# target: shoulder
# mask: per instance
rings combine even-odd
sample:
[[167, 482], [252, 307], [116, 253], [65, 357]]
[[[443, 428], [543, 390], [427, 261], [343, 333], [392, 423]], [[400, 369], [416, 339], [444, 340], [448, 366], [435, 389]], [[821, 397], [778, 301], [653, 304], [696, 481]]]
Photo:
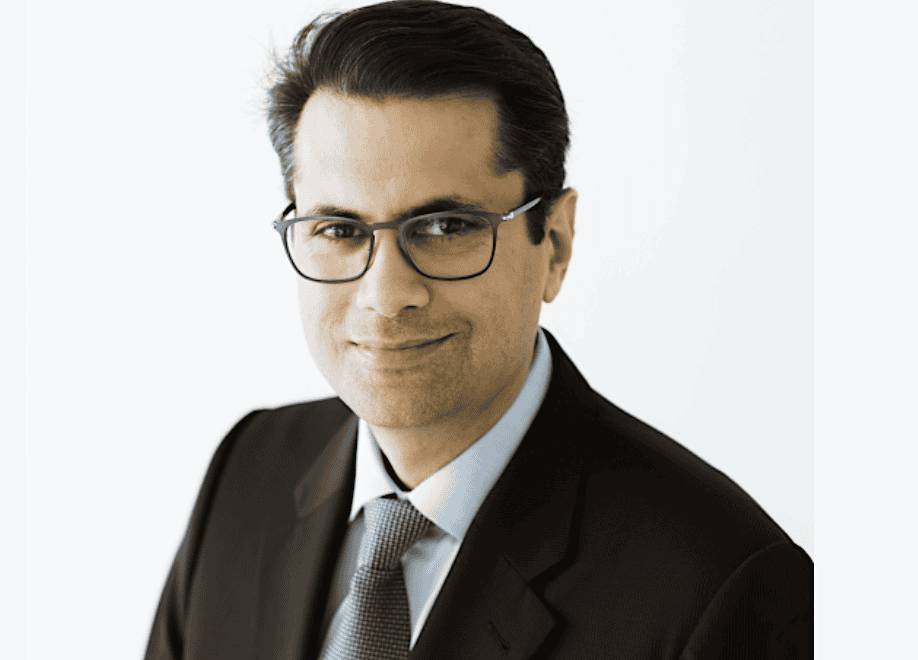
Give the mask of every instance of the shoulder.
[[255, 409], [237, 421], [216, 448], [205, 479], [204, 488], [219, 482], [221, 491], [225, 494], [249, 495], [253, 493], [288, 492], [326, 446], [335, 433], [354, 414], [336, 397], [320, 400], [297, 403], [266, 409]]
[[313, 451], [320, 451], [324, 442], [352, 414], [338, 397], [290, 404], [274, 408], [253, 410], [241, 418], [228, 433], [218, 448], [216, 454], [226, 453], [241, 454], [248, 458], [288, 455], [307, 457]]
[[[766, 620], [790, 627], [792, 617], [803, 617], [812, 578], [812, 561], [748, 493], [726, 475], [680, 444], [585, 387], [577, 391], [579, 420], [565, 441], [581, 459], [581, 491], [571, 533], [573, 551], [566, 568], [545, 591], [546, 595], [587, 638], [608, 641], [609, 625], [621, 635], [631, 635], [657, 645], [658, 656], [674, 656], [696, 630], [701, 645], [714, 624], [698, 622], [723, 620], [726, 612], [752, 611], [749, 620]], [[628, 621], [627, 631], [609, 623]], [[601, 618], [590, 613], [605, 612]]]
[[676, 441], [614, 405], [592, 391], [594, 415], [581, 441], [585, 457], [583, 503], [583, 532], [597, 548], [633, 553], [635, 560], [642, 564], [679, 567], [677, 571], [693, 580], [709, 581], [710, 585], [719, 584], [738, 567], [764, 549], [785, 545], [795, 547], [792, 540], [752, 497], [728, 476]]

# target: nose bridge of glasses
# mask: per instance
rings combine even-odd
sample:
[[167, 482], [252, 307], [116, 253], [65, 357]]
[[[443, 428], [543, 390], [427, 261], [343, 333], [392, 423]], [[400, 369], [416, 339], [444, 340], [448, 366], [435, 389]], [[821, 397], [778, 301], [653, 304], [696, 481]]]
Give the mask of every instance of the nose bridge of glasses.
[[[371, 252], [368, 256], [369, 260], [367, 267], [368, 270], [372, 268], [384, 243], [393, 243], [392, 248], [398, 252], [397, 258], [405, 261], [407, 266], [413, 270], [417, 270], [415, 266], [404, 242], [404, 236], [402, 228], [406, 221], [399, 220], [397, 221], [370, 224], [365, 223], [368, 228], [373, 239]], [[392, 233], [382, 234], [377, 238], [376, 232], [381, 230], [395, 230]], [[388, 242], [384, 237], [388, 235]]]

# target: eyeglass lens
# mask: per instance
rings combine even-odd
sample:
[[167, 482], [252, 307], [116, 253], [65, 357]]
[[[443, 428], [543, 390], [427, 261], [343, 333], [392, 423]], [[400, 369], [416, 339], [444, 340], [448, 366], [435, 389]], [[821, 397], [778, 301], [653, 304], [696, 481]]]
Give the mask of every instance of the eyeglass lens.
[[[474, 214], [456, 213], [447, 215], [409, 220], [400, 225], [402, 244], [416, 268], [426, 275], [441, 278], [461, 278], [476, 274], [486, 268], [492, 257], [494, 241], [494, 227], [486, 218]], [[364, 223], [346, 219], [316, 219], [295, 222], [286, 229], [286, 243], [293, 263], [303, 275], [316, 280], [344, 280], [356, 278], [365, 271], [371, 257], [371, 232]]]

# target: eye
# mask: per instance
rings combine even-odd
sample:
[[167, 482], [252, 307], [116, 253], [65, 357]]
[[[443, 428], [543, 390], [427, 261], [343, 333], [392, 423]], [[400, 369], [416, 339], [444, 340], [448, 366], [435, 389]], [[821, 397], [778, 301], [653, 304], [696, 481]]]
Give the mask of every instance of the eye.
[[361, 238], [365, 235], [356, 225], [349, 223], [342, 222], [326, 221], [317, 223], [312, 232], [312, 236], [316, 236], [326, 238], [338, 240], [345, 240], [350, 239]]
[[462, 236], [473, 232], [480, 231], [486, 223], [479, 219], [471, 217], [452, 216], [432, 218], [419, 223], [412, 228], [412, 235], [420, 238]]

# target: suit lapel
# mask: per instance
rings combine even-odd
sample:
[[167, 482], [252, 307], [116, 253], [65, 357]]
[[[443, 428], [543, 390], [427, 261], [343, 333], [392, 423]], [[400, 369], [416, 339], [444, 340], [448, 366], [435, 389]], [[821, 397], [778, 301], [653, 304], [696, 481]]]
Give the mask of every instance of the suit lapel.
[[260, 560], [259, 616], [257, 636], [258, 659], [266, 660], [301, 660], [314, 655], [330, 578], [339, 547], [347, 527], [347, 518], [353, 492], [357, 418], [350, 414], [296, 486], [289, 513], [277, 524], [269, 527], [264, 537]]
[[545, 400], [513, 458], [476, 515], [410, 657], [439, 659], [493, 657], [520, 659], [531, 657], [555, 626], [554, 617], [539, 596], [539, 579], [569, 556], [570, 529], [577, 505], [583, 458], [567, 439], [588, 423], [592, 415], [592, 391], [552, 337], [546, 332], [552, 352], [553, 373]]

